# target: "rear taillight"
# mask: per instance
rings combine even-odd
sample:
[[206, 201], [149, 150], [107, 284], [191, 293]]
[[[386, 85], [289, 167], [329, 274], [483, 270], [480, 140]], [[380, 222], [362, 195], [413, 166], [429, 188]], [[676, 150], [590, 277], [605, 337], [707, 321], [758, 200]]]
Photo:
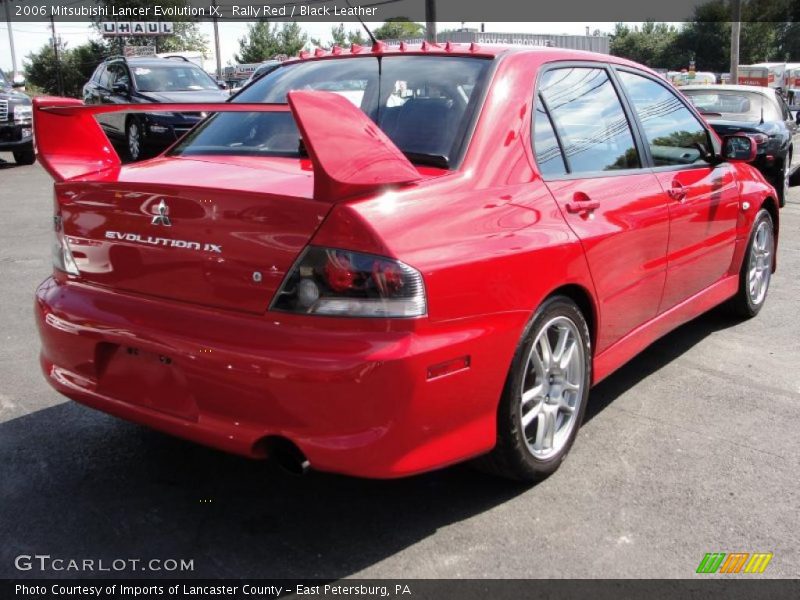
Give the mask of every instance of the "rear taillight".
[[310, 247], [300, 257], [284, 281], [271, 306], [271, 310], [320, 315], [354, 317], [416, 317], [426, 314], [426, 300], [422, 276], [417, 270], [401, 262], [389, 258], [337, 249]]
[[80, 274], [73, 256], [68, 244], [68, 241], [63, 231], [63, 225], [61, 215], [57, 212], [53, 219], [55, 240], [54, 239], [52, 255], [54, 268], [65, 273], [76, 276]]
[[755, 140], [757, 145], [762, 145], [766, 143], [769, 139], [769, 137], [765, 134], [761, 133], [751, 134], [751, 138]]

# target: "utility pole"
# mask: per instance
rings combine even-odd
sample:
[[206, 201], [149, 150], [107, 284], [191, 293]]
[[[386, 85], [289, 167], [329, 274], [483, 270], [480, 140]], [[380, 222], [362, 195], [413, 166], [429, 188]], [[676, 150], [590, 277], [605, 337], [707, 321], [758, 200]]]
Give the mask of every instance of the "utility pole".
[[63, 97], [64, 93], [62, 74], [58, 48], [58, 42], [55, 27], [54, 18], [51, 13], [50, 19], [53, 49], [56, 68], [58, 91], [59, 95]]
[[425, 0], [426, 33], [426, 40], [429, 42], [435, 43], [437, 40], [436, 13], [435, 0]]
[[13, 34], [11, 21], [10, 18], [9, 6], [10, 0], [5, 0], [4, 7], [8, 34], [10, 45], [12, 64], [12, 79], [16, 78], [18, 74], [17, 67]]
[[731, 10], [732, 14], [731, 29], [730, 56], [730, 79], [729, 83], [734, 84], [738, 84], [739, 55], [741, 24], [741, 0], [731, 0]]
[[[222, 80], [222, 71], [221, 60], [220, 47], [218, 25], [218, 19], [215, 12], [213, 20], [214, 35], [215, 43], [216, 69], [216, 76], [218, 80]], [[216, 7], [217, 5], [217, 1], [213, 0], [213, 6]]]

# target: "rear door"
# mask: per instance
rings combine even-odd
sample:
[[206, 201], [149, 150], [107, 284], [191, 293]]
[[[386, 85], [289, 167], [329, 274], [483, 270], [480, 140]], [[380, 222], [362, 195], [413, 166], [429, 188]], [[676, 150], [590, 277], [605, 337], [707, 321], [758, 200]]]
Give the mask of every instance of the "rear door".
[[540, 75], [537, 87], [537, 106], [534, 125], [534, 142], [538, 167], [569, 225], [583, 244], [599, 302], [600, 322], [596, 351], [600, 352], [629, 332], [656, 316], [665, 281], [666, 254], [669, 231], [669, 214], [666, 200], [657, 180], [651, 171], [642, 167], [641, 152], [608, 68], [596, 63], [572, 63], [552, 66]]
[[712, 149], [712, 139], [706, 125], [688, 108], [688, 102], [656, 77], [638, 71], [619, 68], [617, 75], [633, 109], [638, 126], [646, 143], [645, 151], [662, 188], [670, 213], [670, 232], [666, 283], [660, 311], [666, 310], [715, 283], [728, 273], [732, 262], [739, 209], [739, 194], [733, 166], [728, 163], [713, 165], [704, 158], [704, 152]]

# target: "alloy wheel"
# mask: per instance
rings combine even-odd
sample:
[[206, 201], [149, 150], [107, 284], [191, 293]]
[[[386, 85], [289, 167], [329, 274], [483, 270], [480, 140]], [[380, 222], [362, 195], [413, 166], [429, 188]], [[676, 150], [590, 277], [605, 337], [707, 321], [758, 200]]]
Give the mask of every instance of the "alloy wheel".
[[131, 159], [135, 161], [140, 157], [141, 137], [138, 124], [133, 120], [128, 127], [128, 148]]
[[536, 459], [547, 459], [561, 451], [567, 442], [576, 423], [582, 398], [585, 375], [585, 364], [584, 349], [576, 324], [566, 316], [559, 316], [546, 323], [540, 330], [536, 337], [528, 357], [520, 391], [521, 423], [528, 449]]
[[763, 302], [767, 292], [772, 270], [772, 255], [774, 248], [773, 232], [770, 223], [762, 219], [756, 230], [751, 247], [748, 268], [748, 292], [751, 303], [757, 307]]

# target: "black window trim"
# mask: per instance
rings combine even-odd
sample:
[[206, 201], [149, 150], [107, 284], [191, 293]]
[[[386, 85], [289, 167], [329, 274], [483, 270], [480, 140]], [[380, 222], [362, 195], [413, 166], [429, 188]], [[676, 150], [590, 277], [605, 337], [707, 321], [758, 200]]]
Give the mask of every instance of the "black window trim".
[[646, 154], [647, 167], [655, 173], [691, 170], [701, 168], [716, 168], [719, 164], [709, 163], [705, 165], [699, 164], [655, 166], [643, 126], [624, 86], [618, 76], [618, 72], [625, 72], [645, 78], [659, 85], [671, 94], [689, 110], [706, 134], [709, 149], [716, 155], [721, 154], [721, 149], [716, 143], [716, 137], [710, 133], [710, 128], [695, 107], [682, 94], [663, 79], [641, 70], [623, 65], [611, 64], [611, 69], [620, 90], [625, 98], [626, 106], [635, 122], [637, 130]]
[[[572, 173], [568, 162], [566, 156], [561, 138], [558, 133], [549, 108], [547, 103], [540, 92], [537, 91], [534, 98], [534, 103], [533, 112], [535, 116], [537, 109], [537, 105], [539, 101], [544, 109], [544, 114], [549, 124], [555, 138], [560, 154], [562, 165], [565, 171], [564, 175], [548, 175], [548, 179], [552, 177], [563, 177]], [[534, 159], [536, 161], [535, 132], [535, 125], [536, 117], [534, 116], [531, 125], [531, 141]], [[537, 168], [542, 172], [543, 171], [536, 160]]]
[[[628, 176], [645, 172], [652, 164], [644, 153], [645, 148], [644, 139], [640, 134], [637, 122], [632, 121], [632, 115], [627, 97], [623, 93], [610, 63], [602, 61], [553, 61], [540, 67], [534, 84], [533, 107], [531, 114], [535, 113], [536, 99], [540, 94], [540, 83], [543, 76], [550, 71], [566, 68], [590, 68], [604, 70], [618, 98], [633, 138], [634, 144], [638, 154], [640, 166], [636, 168], [596, 171], [572, 172], [569, 162], [564, 152], [561, 137], [546, 103], [542, 97], [545, 111], [550, 122], [557, 140], [567, 172], [563, 175], [543, 175], [537, 161], [537, 170], [544, 181], [566, 181], [578, 179], [590, 179], [610, 177]], [[533, 156], [536, 162], [536, 150], [534, 144], [535, 134], [534, 129], [536, 117], [532, 117], [530, 142]]]

